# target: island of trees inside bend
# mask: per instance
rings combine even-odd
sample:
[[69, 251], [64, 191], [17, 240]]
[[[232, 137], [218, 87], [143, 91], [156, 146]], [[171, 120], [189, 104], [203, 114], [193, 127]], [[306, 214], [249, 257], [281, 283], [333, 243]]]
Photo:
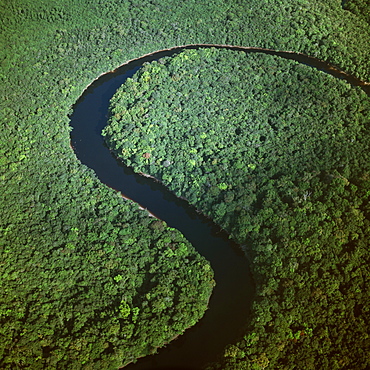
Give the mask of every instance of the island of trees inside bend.
[[[144, 54], [178, 45], [205, 43], [261, 47], [299, 52], [320, 58], [365, 81], [370, 81], [370, 13], [367, 1], [305, 0], [226, 1], [120, 0], [66, 0], [48, 1], [13, 0], [0, 2], [1, 152], [2, 205], [1, 210], [0, 368], [9, 369], [115, 369], [155, 351], [202, 318], [215, 282], [210, 264], [200, 256], [180, 232], [138, 210], [137, 205], [101, 183], [90, 169], [80, 163], [70, 145], [69, 113], [86, 86], [99, 75]], [[136, 171], [152, 175], [211, 218], [237, 241], [249, 260], [257, 290], [250, 323], [243, 336], [225, 348], [207, 369], [367, 369], [370, 365], [369, 319], [370, 159], [369, 137], [370, 99], [362, 90], [313, 68], [273, 56], [215, 49], [190, 50], [147, 64], [121, 86], [111, 101], [109, 123], [103, 133], [112, 151]]]

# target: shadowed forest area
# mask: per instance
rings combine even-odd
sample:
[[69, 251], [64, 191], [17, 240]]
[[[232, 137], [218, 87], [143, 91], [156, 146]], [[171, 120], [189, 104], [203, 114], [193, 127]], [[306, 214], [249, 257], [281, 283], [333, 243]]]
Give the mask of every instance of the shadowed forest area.
[[[93, 172], [77, 160], [70, 143], [69, 116], [78, 97], [94, 79], [133, 58], [178, 45], [205, 43], [250, 46], [298, 52], [320, 58], [363, 80], [370, 81], [370, 35], [368, 2], [327, 0], [202, 1], [144, 0], [0, 0], [0, 178], [2, 183], [0, 261], [0, 367], [4, 369], [113, 369], [153, 352], [197, 322], [205, 312], [214, 283], [211, 266], [178, 231], [151, 217], [98, 180]], [[117, 138], [109, 142], [136, 170], [153, 174], [225, 228], [244, 249], [253, 270], [257, 292], [251, 323], [243, 338], [227, 347], [210, 369], [366, 369], [369, 365], [369, 305], [369, 162], [368, 157], [369, 99], [362, 91], [304, 65], [272, 57], [208, 49], [188, 52], [147, 65], [114, 96], [111, 120]], [[126, 99], [124, 87], [136, 92], [136, 102]]]

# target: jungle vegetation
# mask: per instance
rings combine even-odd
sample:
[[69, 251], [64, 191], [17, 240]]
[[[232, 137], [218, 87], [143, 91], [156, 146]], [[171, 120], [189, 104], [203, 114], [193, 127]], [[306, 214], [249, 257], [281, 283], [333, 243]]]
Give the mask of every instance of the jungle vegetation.
[[[209, 265], [178, 232], [138, 211], [136, 206], [99, 182], [92, 171], [79, 163], [70, 146], [68, 117], [74, 104], [86, 86], [99, 75], [131, 59], [156, 50], [191, 43], [233, 44], [302, 52], [328, 61], [365, 80], [370, 80], [370, 33], [360, 1], [347, 1], [358, 5], [344, 11], [339, 0], [274, 0], [254, 1], [238, 0], [187, 1], [161, 0], [0, 0], [0, 177], [2, 186], [0, 261], [0, 367], [5, 369], [30, 368], [112, 369], [153, 351], [202, 317], [214, 282]], [[366, 282], [369, 263], [368, 244], [367, 167], [365, 150], [353, 163], [347, 161], [366, 146], [366, 101], [360, 92], [325, 79], [323, 102], [332, 104], [325, 97], [329, 90], [337, 109], [340, 98], [349, 111], [337, 113], [322, 105], [321, 113], [338, 120], [341, 116], [353, 119], [338, 127], [333, 123], [317, 145], [331, 144], [332, 158], [326, 154], [327, 165], [320, 159], [299, 162], [301, 151], [284, 153], [289, 138], [282, 133], [272, 148], [276, 151], [274, 166], [282, 166], [279, 172], [265, 166], [262, 150], [278, 136], [277, 127], [268, 134], [255, 133], [248, 150], [255, 161], [242, 168], [251, 179], [244, 185], [241, 179], [233, 183], [244, 157], [235, 159], [234, 171], [219, 183], [218, 173], [199, 173], [203, 159], [189, 147], [183, 175], [193, 182], [184, 189], [189, 200], [200, 206], [212, 205], [208, 212], [240, 242], [244, 241], [253, 265], [259, 296], [255, 304], [255, 320], [243, 339], [227, 348], [217, 367], [225, 369], [262, 368], [362, 368], [366, 367], [368, 308], [364, 303], [368, 293]], [[277, 72], [287, 70], [284, 80], [297, 88], [297, 79], [320, 80], [305, 68], [267, 59]], [[306, 120], [305, 113], [297, 109], [277, 123]], [[213, 189], [201, 196], [195, 180], [201, 181], [205, 174]], [[289, 164], [282, 162], [283, 155], [292, 156], [296, 178], [290, 178]], [[261, 71], [261, 91], [253, 91], [263, 97], [265, 67], [251, 60]], [[212, 154], [215, 161], [207, 171], [223, 166], [222, 159]], [[164, 156], [164, 162], [154, 166], [156, 171], [172, 160]], [[242, 223], [232, 226], [231, 217], [237, 217]], [[262, 122], [259, 130], [266, 130], [269, 122]], [[179, 181], [172, 175], [170, 185]], [[194, 291], [203, 292], [194, 300]], [[308, 145], [305, 155], [313, 155]], [[165, 170], [176, 169], [173, 162]], [[239, 203], [250, 207], [237, 209]], [[153, 331], [148, 333], [148, 319]]]
[[370, 2], [367, 0], [347, 0], [349, 1], [344, 1], [344, 6], [343, 6], [345, 10], [348, 10], [357, 16], [363, 19], [369, 24], [370, 24]]
[[139, 172], [147, 173], [161, 180], [179, 196], [185, 198], [213, 219], [244, 247], [251, 263], [258, 290], [254, 309], [255, 317], [243, 341], [225, 351], [226, 363], [235, 367], [251, 369], [269, 366], [273, 368], [339, 368], [349, 366], [360, 369], [368, 366], [369, 343], [368, 339], [369, 313], [366, 307], [370, 296], [368, 274], [370, 226], [369, 211], [370, 179], [370, 144], [368, 138], [370, 123], [370, 100], [363, 91], [329, 75], [298, 63], [263, 54], [249, 54], [221, 49], [187, 50], [171, 58], [164, 58], [146, 65], [122, 86], [111, 100], [109, 125], [104, 131], [108, 144], [121, 159]]

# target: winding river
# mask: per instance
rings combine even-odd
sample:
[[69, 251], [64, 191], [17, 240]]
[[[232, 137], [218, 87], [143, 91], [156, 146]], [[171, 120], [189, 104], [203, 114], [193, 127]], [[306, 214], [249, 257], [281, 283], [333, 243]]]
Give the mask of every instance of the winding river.
[[200, 322], [166, 347], [159, 350], [159, 354], [142, 358], [135, 364], [128, 365], [125, 369], [174, 369], [192, 370], [201, 369], [206, 363], [216, 360], [226, 345], [237, 341], [245, 333], [254, 296], [254, 285], [249, 269], [248, 262], [237, 246], [230, 241], [227, 234], [183, 200], [179, 199], [158, 182], [136, 174], [115, 158], [104, 144], [101, 131], [107, 122], [109, 100], [126, 79], [134, 74], [144, 63], [166, 56], [170, 56], [185, 49], [205, 47], [215, 47], [248, 52], [260, 52], [298, 61], [327, 72], [337, 77], [345, 79], [354, 85], [359, 85], [369, 92], [369, 85], [350, 76], [323, 61], [297, 53], [276, 51], [267, 49], [217, 45], [200, 44], [182, 46], [159, 51], [128, 62], [117, 69], [101, 76], [88, 86], [75, 105], [71, 117], [71, 144], [79, 160], [84, 164], [94, 170], [100, 181], [138, 203], [157, 217], [167, 222], [169, 226], [180, 230], [199, 252], [210, 262], [215, 273], [216, 286], [212, 295], [209, 308]]

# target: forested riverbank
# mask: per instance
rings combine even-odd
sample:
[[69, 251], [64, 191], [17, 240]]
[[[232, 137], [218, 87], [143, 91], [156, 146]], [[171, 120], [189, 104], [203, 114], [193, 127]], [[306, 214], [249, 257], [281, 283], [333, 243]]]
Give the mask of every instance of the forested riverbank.
[[[170, 296], [185, 282], [197, 282], [207, 295], [212, 284], [212, 274], [208, 272], [205, 279], [196, 279], [197, 274], [209, 266], [176, 231], [167, 229], [163, 223], [149, 218], [136, 210], [137, 206], [125, 201], [114, 191], [101, 184], [92, 172], [77, 161], [70, 144], [68, 116], [72, 107], [86, 86], [100, 74], [113, 69], [130, 59], [158, 50], [190, 43], [213, 43], [263, 47], [301, 52], [326, 60], [365, 80], [369, 80], [369, 28], [359, 6], [352, 12], [343, 10], [338, 1], [232, 1], [191, 1], [180, 3], [169, 0], [157, 1], [73, 0], [44, 1], [13, 0], [0, 2], [1, 120], [1, 177], [3, 193], [1, 208], [1, 325], [2, 343], [0, 350], [2, 368], [78, 368], [115, 368], [124, 361], [149, 352], [158, 344], [166, 342], [174, 333], [158, 332], [139, 342], [139, 337], [130, 337], [133, 324], [146, 327], [145, 322], [148, 318], [158, 327], [163, 327], [162, 315], [156, 315], [156, 302], [160, 311], [163, 301], [156, 301], [152, 286], [143, 287], [143, 279], [138, 270], [151, 274], [146, 265], [155, 259], [162, 272], [177, 265], [181, 275], [153, 281], [158, 291], [167, 289]], [[249, 344], [256, 339], [249, 333], [238, 346], [229, 348], [225, 353], [230, 368], [264, 368], [273, 363], [262, 350], [256, 349], [251, 362], [244, 361]], [[334, 193], [332, 203], [362, 200], [361, 184], [341, 182], [343, 178], [336, 176], [324, 186], [344, 189], [341, 194]], [[353, 240], [364, 240], [358, 230], [365, 222], [358, 210], [365, 212], [359, 202], [347, 221], [353, 226]], [[368, 267], [368, 246], [364, 241], [363, 247], [346, 251], [350, 257], [354, 252], [364, 261], [362, 268], [351, 274], [351, 279], [362, 281], [361, 269]], [[181, 253], [168, 265], [160, 263], [160, 255], [179, 246]], [[342, 346], [346, 339], [336, 335], [337, 341], [330, 344], [330, 334], [323, 333], [319, 346]], [[200, 309], [188, 313], [191, 324], [204, 312], [206, 299], [198, 299]], [[327, 364], [328, 368], [350, 368], [345, 356]], [[344, 317], [352, 313], [355, 319], [366, 313], [366, 306], [357, 305], [351, 312], [344, 310]], [[195, 264], [192, 274], [180, 269], [185, 255]], [[288, 347], [304, 344], [305, 336], [297, 338], [300, 326], [294, 332]], [[284, 348], [277, 366], [295, 366], [289, 358], [284, 358]], [[342, 299], [360, 294], [343, 286]], [[137, 305], [153, 298], [149, 313]], [[317, 271], [319, 281], [330, 281], [332, 275]], [[326, 294], [320, 287], [314, 298], [324, 303]], [[190, 325], [184, 317], [180, 320], [177, 332]], [[178, 306], [168, 307], [169, 320], [173, 319], [172, 312]], [[266, 319], [266, 312], [261, 312], [261, 322], [268, 323]], [[362, 3], [347, 1], [346, 6], [354, 5]], [[350, 236], [343, 233], [341, 244]], [[307, 357], [305, 364], [314, 368]]]
[[[161, 219], [167, 221], [168, 225], [181, 231], [200, 254], [208, 260], [212, 267], [217, 284], [213, 290], [208, 309], [201, 322], [155, 356], [149, 356], [129, 368], [136, 369], [163, 369], [167, 366], [172, 370], [178, 367], [194, 370], [201, 369], [210, 361], [214, 360], [227, 344], [234, 341], [242, 335], [249, 321], [251, 305], [254, 297], [254, 287], [247, 261], [240, 250], [221, 232], [219, 227], [203, 217], [190, 205], [169, 192], [164, 186], [151, 179], [135, 174], [114, 157], [104, 142], [101, 131], [107, 124], [109, 100], [127, 77], [132, 76], [138, 64], [156, 57], [152, 56], [141, 60], [126, 64], [114, 72], [103, 75], [87, 89], [74, 107], [74, 111], [71, 117], [71, 143], [79, 160], [93, 170], [101, 182], [121, 192], [141, 205], [143, 212], [147, 209]], [[194, 305], [199, 299], [199, 291], [194, 295], [184, 283], [182, 287], [189, 295], [183, 303], [187, 305]], [[166, 251], [163, 256], [169, 267], [176, 261], [172, 258], [180, 252], [171, 246], [171, 250]], [[188, 269], [188, 273], [198, 279], [202, 279], [202, 269], [195, 270], [187, 263], [187, 259], [183, 257], [182, 261]], [[158, 301], [163, 299], [168, 304], [168, 291], [165, 295], [157, 296]], [[160, 313], [165, 315], [168, 305], [160, 307]], [[181, 318], [182, 311], [172, 316], [176, 320]], [[233, 310], [233, 316], [228, 313]]]
[[240, 367], [247, 363], [276, 368], [282, 365], [319, 368], [349, 366], [360, 368], [366, 364], [368, 319], [366, 303], [369, 298], [367, 271], [368, 252], [366, 246], [369, 239], [368, 199], [370, 191], [369, 175], [370, 151], [368, 139], [370, 120], [370, 100], [364, 92], [311, 67], [272, 56], [214, 49], [187, 50], [171, 58], [164, 58], [146, 65], [122, 86], [111, 100], [110, 123], [103, 132], [107, 137], [108, 144], [121, 159], [139, 172], [147, 173], [161, 180], [178, 195], [187, 199], [223, 227], [241, 244], [252, 262], [252, 269], [258, 288], [254, 311], [256, 316], [244, 341], [226, 351], [228, 365], [233, 363]]

